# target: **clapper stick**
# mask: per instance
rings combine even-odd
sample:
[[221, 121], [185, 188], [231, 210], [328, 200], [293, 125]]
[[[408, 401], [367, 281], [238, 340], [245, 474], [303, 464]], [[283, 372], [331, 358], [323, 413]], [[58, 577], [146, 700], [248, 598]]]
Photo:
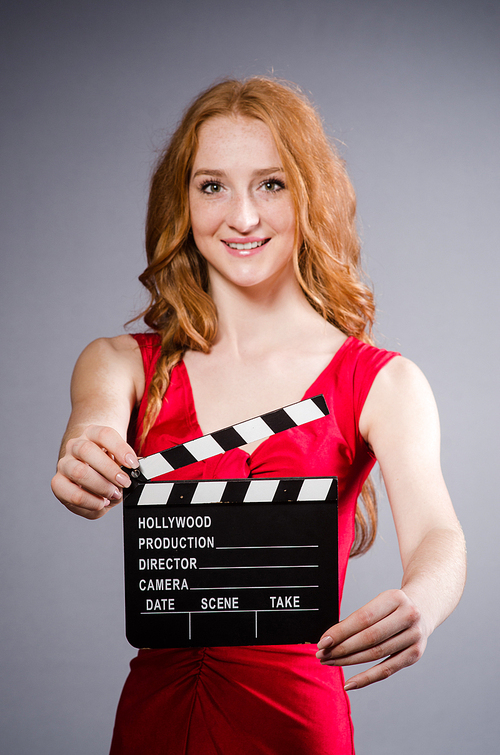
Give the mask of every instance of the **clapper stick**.
[[262, 478], [199, 480], [190, 480], [167, 482], [152, 482], [139, 485], [130, 497], [130, 504], [138, 506], [160, 506], [187, 504], [232, 503], [273, 503], [321, 501], [337, 501], [337, 477], [311, 477], [309, 478]]
[[141, 459], [138, 469], [121, 468], [136, 482], [143, 483], [155, 478], [196, 462], [205, 460], [251, 442], [263, 439], [288, 429], [299, 426], [328, 415], [329, 411], [324, 396], [321, 394], [314, 397], [306, 399], [245, 421], [222, 429]]

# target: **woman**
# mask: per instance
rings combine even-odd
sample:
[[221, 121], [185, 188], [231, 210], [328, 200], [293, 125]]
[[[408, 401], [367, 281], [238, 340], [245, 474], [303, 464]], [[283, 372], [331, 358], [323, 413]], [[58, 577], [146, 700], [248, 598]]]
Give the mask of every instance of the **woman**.
[[[374, 315], [371, 293], [361, 281], [354, 193], [342, 163], [327, 140], [316, 112], [302, 95], [289, 86], [266, 78], [222, 82], [201, 94], [189, 108], [158, 163], [151, 185], [146, 242], [149, 265], [140, 278], [152, 297], [144, 318], [152, 334], [98, 340], [86, 348], [76, 364], [72, 385], [73, 408], [52, 489], [72, 512], [95, 520], [118, 503], [129, 480], [119, 466], [137, 467], [137, 454], [146, 455], [319, 393], [324, 393], [331, 413], [328, 417], [169, 474], [168, 479], [337, 475], [339, 479], [339, 570], [341, 591], [349, 555], [363, 553], [373, 542], [376, 519], [373, 491], [365, 481], [376, 458], [380, 463], [395, 521], [404, 572], [401, 588], [388, 590], [323, 634], [317, 645], [142, 650], [134, 661], [120, 701], [112, 747], [113, 755], [128, 753], [353, 753], [352, 732], [346, 691], [376, 682], [415, 662], [422, 655], [429, 635], [453, 610], [461, 594], [465, 574], [463, 538], [440, 471], [438, 417], [430, 388], [419, 370], [401, 356], [374, 348], [369, 337]], [[376, 664], [344, 683], [341, 667], [365, 662]], [[124, 442], [133, 410], [138, 409], [134, 445]], [[366, 513], [356, 504], [361, 493]]]

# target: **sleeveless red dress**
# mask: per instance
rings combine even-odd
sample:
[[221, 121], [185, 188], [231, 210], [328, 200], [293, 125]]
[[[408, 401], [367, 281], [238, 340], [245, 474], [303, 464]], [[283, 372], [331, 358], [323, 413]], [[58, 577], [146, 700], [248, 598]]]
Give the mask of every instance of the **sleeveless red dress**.
[[[350, 708], [341, 667], [322, 666], [316, 658], [316, 645], [289, 645], [141, 650], [134, 660], [119, 703], [110, 755], [316, 755], [352, 755], [354, 751]], [[354, 530], [356, 501], [375, 460], [358, 429], [360, 413], [377, 372], [397, 354], [372, 347], [350, 336], [306, 393], [304, 398], [323, 393], [331, 413], [327, 417], [273, 436], [262, 442], [250, 456], [240, 448], [167, 474], [163, 479], [214, 479], [258, 477], [337, 476], [339, 481], [339, 592], [341, 596]], [[174, 368], [163, 406], [140, 454], [145, 456], [201, 436], [186, 368], [182, 362]], [[144, 415], [149, 385], [159, 353], [158, 335], [134, 335], [142, 351], [147, 389], [139, 410], [138, 428]]]

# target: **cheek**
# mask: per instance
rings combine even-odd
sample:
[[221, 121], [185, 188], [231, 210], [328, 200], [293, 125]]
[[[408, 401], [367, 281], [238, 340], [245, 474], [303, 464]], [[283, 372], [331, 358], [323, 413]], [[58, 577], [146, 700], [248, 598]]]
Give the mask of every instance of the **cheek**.
[[191, 227], [194, 235], [201, 234], [207, 234], [212, 233], [217, 229], [220, 224], [220, 212], [215, 205], [207, 206], [206, 202], [200, 202], [195, 199], [190, 201], [190, 207]]
[[295, 233], [296, 221], [296, 215], [295, 208], [292, 202], [288, 196], [286, 202], [284, 202], [280, 209], [281, 223], [281, 231], [289, 235], [293, 235]]
[[293, 238], [295, 234], [296, 224], [295, 212], [292, 210], [287, 212], [283, 219], [283, 232], [287, 234], [288, 236]]

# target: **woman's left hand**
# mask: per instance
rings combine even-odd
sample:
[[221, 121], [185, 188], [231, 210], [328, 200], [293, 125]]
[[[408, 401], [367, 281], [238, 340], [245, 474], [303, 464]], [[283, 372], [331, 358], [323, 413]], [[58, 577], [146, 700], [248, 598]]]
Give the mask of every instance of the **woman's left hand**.
[[415, 663], [423, 655], [430, 632], [426, 631], [421, 613], [415, 604], [401, 588], [383, 592], [373, 600], [324, 633], [318, 644], [317, 656], [323, 665], [345, 666], [382, 660], [382, 662], [363, 672], [352, 677], [346, 684], [346, 689], [361, 688], [373, 683], [387, 678], [396, 672]]

